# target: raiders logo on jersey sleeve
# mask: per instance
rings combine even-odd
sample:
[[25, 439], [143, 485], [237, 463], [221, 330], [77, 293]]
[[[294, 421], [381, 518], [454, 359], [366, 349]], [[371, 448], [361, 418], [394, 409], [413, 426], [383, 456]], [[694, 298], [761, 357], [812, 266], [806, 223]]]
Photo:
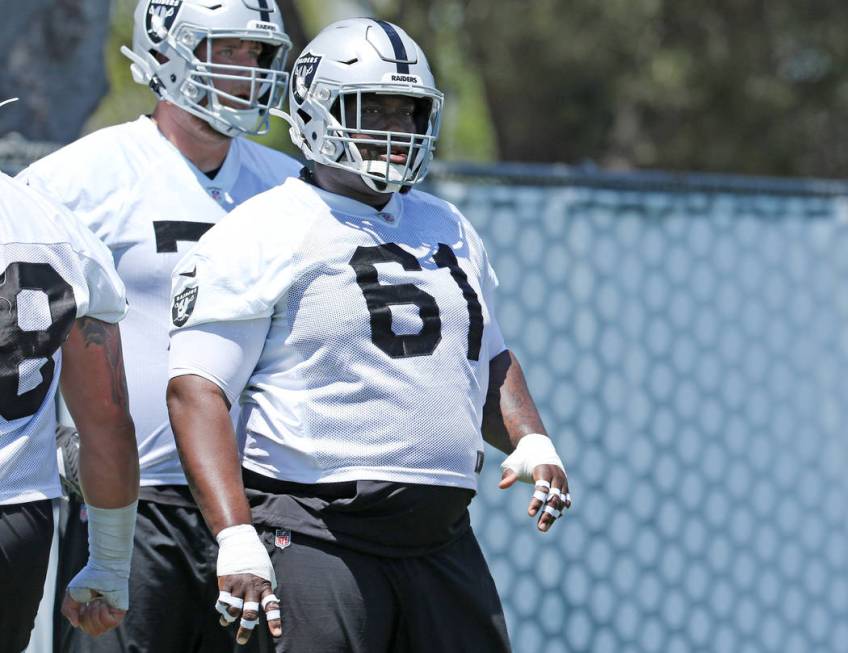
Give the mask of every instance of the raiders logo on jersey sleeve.
[[175, 296], [172, 307], [172, 322], [177, 327], [183, 326], [187, 322], [193, 311], [195, 306], [199, 288], [195, 286], [186, 289]]
[[145, 20], [145, 27], [150, 40], [154, 43], [159, 43], [164, 39], [174, 22], [182, 4], [182, 0], [150, 0], [147, 8]]

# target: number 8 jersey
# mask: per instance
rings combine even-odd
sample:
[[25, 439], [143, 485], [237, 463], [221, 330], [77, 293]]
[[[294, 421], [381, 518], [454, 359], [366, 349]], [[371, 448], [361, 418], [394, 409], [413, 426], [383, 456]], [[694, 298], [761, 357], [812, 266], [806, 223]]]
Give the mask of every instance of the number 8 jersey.
[[110, 252], [81, 222], [34, 191], [0, 173], [0, 504], [12, 504], [57, 497], [61, 495], [55, 451], [55, 398], [61, 366], [61, 348], [76, 318], [87, 316], [110, 322], [118, 322], [125, 315], [126, 303], [124, 287], [113, 266]]
[[[506, 348], [493, 314], [492, 297], [497, 281], [478, 235], [454, 206], [420, 191], [392, 195], [382, 210], [322, 190], [299, 179], [291, 180], [246, 202], [207, 233], [174, 271], [172, 297], [171, 377], [194, 373], [218, 383], [233, 401], [240, 393], [243, 413], [238, 427], [247, 432], [243, 466], [271, 478], [305, 483], [374, 480], [474, 488], [482, 461], [481, 420], [488, 384], [490, 360]], [[222, 360], [229, 349], [239, 361]]]

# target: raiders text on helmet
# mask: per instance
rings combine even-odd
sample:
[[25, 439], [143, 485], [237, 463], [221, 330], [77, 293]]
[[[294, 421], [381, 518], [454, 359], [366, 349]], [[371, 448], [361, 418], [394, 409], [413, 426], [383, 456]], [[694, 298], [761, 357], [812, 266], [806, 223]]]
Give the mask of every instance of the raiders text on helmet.
[[[133, 49], [122, 47], [121, 51], [132, 61], [131, 70], [135, 81], [149, 86], [160, 97], [205, 120], [218, 131], [229, 136], [267, 132], [270, 109], [279, 109], [284, 99], [288, 75], [283, 70], [291, 43], [285, 32], [281, 12], [273, 0], [142, 0], [137, 5], [134, 17]], [[259, 42], [266, 45], [257, 67], [218, 64], [211, 61], [214, 39], [233, 38]], [[249, 98], [227, 93], [216, 87], [216, 82], [233, 81], [249, 82]], [[205, 41], [209, 44], [204, 53], [197, 48]]]
[[[444, 95], [435, 88], [434, 79], [423, 51], [402, 29], [388, 22], [362, 18], [339, 21], [328, 26], [308, 45], [294, 64], [289, 95], [289, 114], [282, 114], [291, 125], [290, 136], [307, 158], [318, 163], [355, 172], [373, 189], [383, 192], [394, 192], [423, 180], [432, 159], [439, 128]], [[367, 93], [408, 96], [416, 99], [417, 134], [361, 129], [362, 96]], [[378, 160], [363, 160], [356, 143], [385, 148], [385, 156]], [[344, 106], [357, 108], [356, 122], [348, 125]], [[391, 154], [399, 150], [406, 153], [405, 164], [391, 162]]]

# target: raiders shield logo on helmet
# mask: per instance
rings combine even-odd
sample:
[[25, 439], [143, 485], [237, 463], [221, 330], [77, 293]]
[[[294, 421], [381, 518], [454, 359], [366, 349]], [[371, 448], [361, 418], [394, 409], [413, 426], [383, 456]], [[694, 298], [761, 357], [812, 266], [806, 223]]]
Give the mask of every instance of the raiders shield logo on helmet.
[[175, 326], [179, 327], [185, 324], [188, 320], [193, 311], [198, 293], [198, 287], [194, 286], [186, 289], [175, 296], [172, 308], [172, 321]]
[[153, 43], [159, 43], [164, 39], [174, 22], [182, 4], [182, 0], [150, 0], [147, 7], [145, 25], [148, 36]]
[[293, 96], [297, 103], [302, 103], [306, 97], [309, 90], [322, 57], [309, 53], [304, 53], [295, 63], [293, 67], [292, 82], [292, 90]]

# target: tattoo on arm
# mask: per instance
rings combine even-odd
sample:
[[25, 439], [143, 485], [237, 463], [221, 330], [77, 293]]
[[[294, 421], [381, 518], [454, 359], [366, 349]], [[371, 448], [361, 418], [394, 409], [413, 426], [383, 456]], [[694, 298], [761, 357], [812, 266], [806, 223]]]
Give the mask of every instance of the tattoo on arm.
[[82, 317], [78, 319], [78, 325], [82, 334], [86, 348], [91, 345], [103, 346], [107, 339], [107, 324], [100, 320], [88, 317]]
[[78, 318], [78, 325], [83, 337], [85, 347], [96, 346], [104, 348], [111, 374], [110, 383], [112, 399], [116, 405], [128, 406], [128, 395], [120, 334], [117, 325], [108, 324], [98, 319], [87, 317]]

